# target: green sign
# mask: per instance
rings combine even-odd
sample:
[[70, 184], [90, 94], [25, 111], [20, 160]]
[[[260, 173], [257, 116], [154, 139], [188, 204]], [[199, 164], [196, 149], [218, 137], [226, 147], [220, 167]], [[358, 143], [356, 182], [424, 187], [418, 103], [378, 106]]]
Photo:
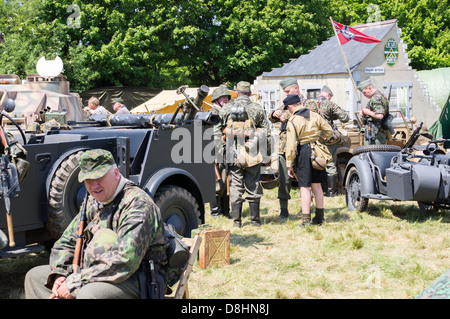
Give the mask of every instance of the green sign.
[[394, 38], [389, 38], [386, 42], [384, 48], [384, 56], [386, 64], [390, 67], [392, 67], [397, 63], [399, 54], [398, 44]]

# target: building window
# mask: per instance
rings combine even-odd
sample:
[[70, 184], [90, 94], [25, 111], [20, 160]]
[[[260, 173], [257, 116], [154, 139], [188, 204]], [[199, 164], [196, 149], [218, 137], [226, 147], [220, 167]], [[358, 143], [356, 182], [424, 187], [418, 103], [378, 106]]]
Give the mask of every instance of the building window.
[[[400, 110], [405, 118], [409, 121], [411, 109], [411, 92], [412, 82], [391, 82], [389, 83], [384, 83], [385, 96], [389, 98], [389, 107], [390, 111]], [[393, 113], [394, 120], [402, 121], [397, 113]]]
[[309, 99], [317, 99], [320, 94], [321, 90], [322, 89], [308, 89], [307, 91], [306, 98]]
[[277, 87], [264, 87], [260, 88], [260, 104], [263, 108], [266, 114], [267, 115], [278, 108], [279, 95], [279, 91]]

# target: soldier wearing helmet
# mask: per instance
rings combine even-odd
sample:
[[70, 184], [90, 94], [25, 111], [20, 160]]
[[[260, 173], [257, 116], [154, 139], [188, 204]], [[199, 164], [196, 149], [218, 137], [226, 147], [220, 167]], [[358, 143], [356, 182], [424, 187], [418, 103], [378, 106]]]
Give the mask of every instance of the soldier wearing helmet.
[[262, 162], [267, 159], [267, 151], [269, 150], [270, 136], [270, 130], [264, 113], [260, 105], [252, 102], [250, 99], [251, 91], [249, 82], [241, 81], [236, 85], [237, 93], [237, 98], [220, 110], [220, 120], [217, 125], [216, 136], [221, 137], [222, 129], [225, 131], [225, 144], [227, 155], [224, 159], [230, 167], [230, 200], [235, 227], [241, 227], [242, 204], [247, 199], [250, 208], [251, 222], [253, 226], [260, 226], [260, 200], [263, 194], [262, 188], [259, 182], [260, 178], [260, 167]]
[[[226, 164], [222, 159], [225, 158], [225, 148], [221, 140], [221, 134], [218, 135], [220, 140], [217, 144], [216, 165], [219, 176], [216, 176], [216, 206], [211, 208], [211, 215], [214, 217], [218, 217], [222, 215], [228, 218], [231, 218], [230, 211], [229, 195], [227, 191], [227, 185], [226, 181], [228, 177], [228, 172]], [[211, 102], [214, 104], [211, 112], [215, 114], [219, 114], [220, 110], [228, 103], [231, 98], [231, 95], [228, 89], [225, 85], [221, 85], [212, 92]]]

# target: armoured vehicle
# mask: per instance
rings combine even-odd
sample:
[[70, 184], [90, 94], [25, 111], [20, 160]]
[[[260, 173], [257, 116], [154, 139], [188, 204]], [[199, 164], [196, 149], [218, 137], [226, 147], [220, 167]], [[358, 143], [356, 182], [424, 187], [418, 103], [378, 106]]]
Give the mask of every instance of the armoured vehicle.
[[450, 153], [442, 154], [438, 145], [449, 140], [430, 140], [427, 145], [414, 145], [420, 134], [421, 124], [413, 133], [403, 148], [392, 145], [372, 145], [355, 148], [354, 155], [347, 164], [344, 176], [345, 184], [346, 202], [349, 209], [363, 211], [367, 208], [369, 199], [404, 201], [417, 201], [419, 206], [422, 210], [450, 208]]
[[[0, 218], [0, 230], [9, 235], [9, 247], [0, 250], [0, 257], [7, 257], [42, 249], [45, 243], [57, 239], [71, 220], [77, 213], [86, 190], [83, 184], [79, 183], [77, 175], [79, 171], [78, 159], [83, 150], [101, 148], [111, 151], [115, 157], [120, 171], [126, 177], [148, 192], [160, 209], [163, 220], [168, 224], [172, 224], [178, 233], [184, 236], [189, 236], [192, 229], [204, 222], [205, 204], [215, 201], [214, 159], [212, 126], [217, 117], [210, 113], [197, 112], [194, 106], [200, 104], [209, 89], [203, 86], [195, 100], [189, 100], [182, 113], [166, 114], [119, 114], [111, 117], [93, 116], [90, 121], [70, 122], [66, 129], [53, 128], [44, 133], [36, 133], [19, 131], [13, 135], [16, 145], [22, 147], [26, 156], [22, 154], [12, 156], [4, 155], [1, 162], [2, 189], [0, 197], [7, 204], [0, 206], [1, 217], [7, 215], [7, 219]], [[14, 174], [14, 165], [20, 157], [30, 164], [25, 177], [20, 168]], [[14, 144], [13, 139], [9, 138], [8, 145]], [[21, 183], [17, 184], [17, 179], [24, 179]], [[8, 219], [12, 219], [12, 223], [6, 223]]]

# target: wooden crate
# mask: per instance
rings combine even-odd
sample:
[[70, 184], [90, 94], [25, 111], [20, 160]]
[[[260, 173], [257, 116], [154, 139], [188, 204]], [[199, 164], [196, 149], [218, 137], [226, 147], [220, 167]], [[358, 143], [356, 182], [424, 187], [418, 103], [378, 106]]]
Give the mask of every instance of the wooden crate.
[[230, 231], [211, 228], [200, 231], [200, 235], [202, 239], [201, 244], [199, 250], [199, 266], [202, 268], [207, 268], [208, 266], [230, 264]]

